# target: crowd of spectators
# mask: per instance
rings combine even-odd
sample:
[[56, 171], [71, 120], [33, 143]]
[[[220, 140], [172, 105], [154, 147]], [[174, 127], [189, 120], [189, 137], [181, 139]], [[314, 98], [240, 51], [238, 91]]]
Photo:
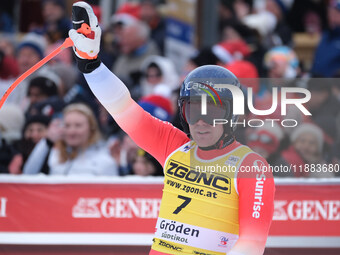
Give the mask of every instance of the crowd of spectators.
[[[235, 135], [237, 139], [267, 159], [271, 166], [285, 166], [296, 165], [297, 172], [274, 172], [275, 177], [331, 177], [340, 176], [338, 171], [309, 171], [315, 168], [339, 170], [340, 164], [340, 48], [340, 2], [335, 0], [219, 0], [218, 11], [218, 40], [212, 45], [201, 48], [196, 47], [196, 52], [183, 64], [181, 71], [166, 54], [166, 35], [167, 23], [166, 14], [167, 1], [155, 0], [141, 0], [123, 3], [112, 16], [109, 25], [103, 28], [100, 58], [128, 87], [133, 98], [150, 114], [181, 129], [177, 103], [180, 85], [185, 75], [198, 66], [210, 64], [226, 67], [239, 78], [245, 90], [251, 88], [255, 109], [268, 109], [272, 106], [273, 92], [272, 88], [285, 86], [307, 88], [311, 94], [311, 99], [304, 105], [312, 115], [304, 115], [296, 106], [288, 107], [286, 116], [281, 115], [280, 107], [269, 116], [256, 116], [249, 111], [238, 121], [267, 118], [278, 120], [258, 127], [239, 126]], [[76, 175], [162, 175], [162, 168], [152, 156], [138, 147], [120, 128], [94, 97], [82, 75], [76, 69], [71, 49], [66, 49], [19, 85], [10, 96], [0, 111], [0, 173], [19, 174]], [[66, 0], [38, 0], [41, 21], [25, 24], [25, 30], [15, 25], [15, 16], [9, 11], [0, 11], [0, 96], [22, 74], [63, 42], [72, 26]], [[299, 33], [311, 38], [321, 38], [312, 50], [313, 58], [310, 64], [297, 55], [294, 35]], [[286, 118], [298, 121], [297, 127], [283, 127], [280, 121]], [[98, 1], [90, 1], [100, 21], [100, 10]], [[280, 90], [277, 96], [280, 104]]]

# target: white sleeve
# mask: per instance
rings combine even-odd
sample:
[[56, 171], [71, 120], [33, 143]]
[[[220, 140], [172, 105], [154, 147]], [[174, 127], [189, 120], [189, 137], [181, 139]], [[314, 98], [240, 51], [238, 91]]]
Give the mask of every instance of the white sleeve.
[[33, 150], [27, 160], [24, 166], [23, 170], [23, 174], [38, 174], [41, 170], [41, 169], [50, 150], [48, 145], [46, 139], [41, 139], [35, 146]]
[[123, 82], [115, 75], [102, 63], [99, 67], [90, 73], [84, 75], [85, 78], [90, 88], [99, 101], [100, 101], [110, 114], [114, 116], [116, 113], [120, 113], [125, 107], [127, 103], [131, 97], [129, 91]]

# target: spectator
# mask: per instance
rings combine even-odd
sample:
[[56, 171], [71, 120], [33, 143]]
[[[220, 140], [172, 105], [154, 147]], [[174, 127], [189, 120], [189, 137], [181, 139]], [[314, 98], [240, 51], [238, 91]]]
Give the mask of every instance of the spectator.
[[[280, 155], [281, 151], [281, 143], [284, 137], [284, 134], [281, 128], [277, 123], [273, 122], [274, 123], [266, 123], [261, 127], [247, 130], [250, 132], [247, 136], [247, 145], [256, 152], [266, 159], [270, 166], [286, 166], [287, 164]], [[274, 177], [290, 177], [294, 176], [293, 172], [273, 171]]]
[[138, 102], [141, 107], [155, 117], [163, 121], [167, 121], [170, 122], [173, 116], [173, 107], [171, 103], [170, 99], [167, 98], [163, 96], [154, 94], [146, 97], [140, 98], [142, 99]]
[[16, 156], [16, 165], [17, 171], [21, 173], [23, 166], [36, 145], [40, 140], [45, 138], [48, 124], [50, 120], [50, 118], [46, 116], [42, 115], [33, 115], [35, 116], [30, 116], [26, 119], [25, 124], [22, 131], [23, 135], [21, 139], [13, 144], [18, 152]]
[[[50, 67], [50, 71], [57, 75], [60, 79], [60, 83], [58, 85], [57, 83], [58, 93], [61, 98], [66, 97], [67, 94], [76, 86], [77, 74], [78, 74], [76, 69], [71, 65], [67, 65], [60, 63], [56, 63], [58, 64], [55, 64]], [[72, 92], [72, 96], [74, 94], [79, 94], [77, 93]], [[71, 100], [64, 100], [68, 102]]]
[[17, 168], [13, 168], [13, 163], [15, 166], [17, 152], [14, 148], [13, 145], [9, 144], [8, 143], [5, 139], [1, 137], [2, 136], [2, 132], [0, 131], [0, 174], [9, 174], [7, 173], [15, 174], [19, 174], [20, 172], [21, 171], [17, 171], [16, 172]]
[[[64, 109], [63, 123], [64, 122], [62, 139], [56, 142], [55, 146], [51, 151], [48, 158], [49, 174], [52, 175], [117, 175], [118, 173], [116, 163], [110, 156], [106, 148], [101, 141], [100, 132], [94, 115], [90, 108], [82, 104], [71, 104]], [[27, 168], [30, 174], [40, 172], [40, 170], [35, 167]], [[41, 162], [40, 155], [36, 155], [36, 161], [32, 160], [31, 162]]]
[[134, 175], [145, 176], [159, 176], [163, 175], [163, 169], [162, 167], [155, 158], [145, 151], [139, 148], [137, 152], [137, 155], [133, 164], [132, 171]]
[[292, 165], [296, 169], [295, 176], [300, 177], [333, 177], [333, 172], [315, 172], [310, 170], [314, 167], [317, 168], [317, 164], [323, 164], [327, 163], [323, 159], [323, 137], [322, 130], [318, 127], [316, 125], [305, 123], [296, 128], [290, 137], [292, 144], [288, 149], [282, 152], [282, 157], [287, 163]]
[[[0, 97], [5, 94], [6, 91], [10, 85], [14, 82], [15, 78], [19, 75], [19, 71], [18, 64], [16, 60], [13, 56], [9, 55], [8, 56], [5, 52], [6, 49], [0, 46]], [[0, 43], [2, 42], [0, 39]]]
[[[296, 54], [290, 47], [284, 46], [278, 46], [271, 49], [265, 54], [264, 61], [264, 65], [267, 70], [267, 75], [270, 79], [265, 80], [267, 87], [266, 89], [270, 89], [273, 87], [281, 87], [283, 84], [291, 86], [294, 86], [295, 79], [300, 75], [299, 61]], [[260, 91], [261, 97], [256, 99], [255, 103], [259, 108], [255, 109], [269, 109], [265, 107], [271, 106], [272, 98], [272, 93], [265, 90], [264, 91]], [[299, 120], [302, 118], [299, 113], [295, 107], [289, 107], [287, 111], [289, 116]], [[281, 99], [279, 90], [278, 101], [279, 101], [277, 111], [274, 112], [275, 117], [281, 118], [279, 113], [281, 109], [280, 105]], [[264, 85], [260, 89], [264, 90]]]
[[15, 58], [16, 52], [16, 43], [15, 36], [6, 34], [4, 34], [1, 36], [0, 43], [0, 51], [2, 51], [6, 57], [7, 56], [8, 56], [12, 58]]
[[302, 32], [313, 34], [320, 34], [327, 26], [327, 17], [326, 19], [327, 13], [327, 6], [325, 5], [325, 1], [320, 0], [314, 1], [316, 0], [305, 0], [303, 1], [293, 1], [292, 7], [288, 14], [287, 21], [291, 27], [292, 31], [301, 33]]
[[119, 7], [115, 14], [126, 14], [131, 16], [137, 19], [140, 19], [141, 15], [141, 5], [137, 2], [128, 2], [124, 3], [120, 6]]
[[121, 5], [113, 17], [112, 15], [111, 21], [107, 30], [103, 31], [102, 36], [103, 39], [101, 45], [101, 49], [99, 53], [99, 56], [104, 64], [110, 67], [113, 67], [116, 60], [120, 54], [120, 44], [122, 36], [122, 32], [124, 31], [124, 26], [129, 25], [136, 20], [140, 20], [140, 4], [133, 2], [128, 2]]
[[289, 6], [285, 1], [281, 0], [265, 0], [265, 4], [263, 8], [258, 9], [256, 13], [253, 13], [245, 16], [242, 20], [246, 25], [252, 28], [257, 30], [262, 37], [262, 42], [265, 46], [265, 48], [269, 48], [275, 46], [287, 45], [291, 45], [292, 41], [292, 36], [290, 28], [286, 22], [285, 18], [287, 14]]
[[205, 65], [218, 65], [222, 64], [222, 63], [217, 56], [216, 56], [211, 47], [205, 47], [198, 51], [192, 56], [189, 59], [185, 65], [181, 74], [181, 76], [180, 80], [183, 81], [187, 74], [189, 73], [197, 67]]
[[258, 153], [262, 156], [267, 160], [272, 154], [276, 154], [279, 150], [280, 143], [283, 138], [283, 133], [279, 125], [274, 122], [272, 123], [266, 123], [262, 126], [254, 129], [249, 129], [250, 133], [247, 138], [248, 142], [247, 143], [254, 151]]
[[288, 12], [288, 7], [289, 7], [285, 1], [281, 0], [266, 0], [266, 10], [270, 12], [275, 15], [277, 22], [272, 34], [271, 35], [267, 37], [268, 42], [267, 43], [268, 46], [275, 46], [286, 45], [290, 46], [292, 43], [292, 35], [291, 30], [286, 21], [286, 16]]
[[[54, 64], [60, 63], [64, 65], [69, 66], [72, 64], [72, 50], [69, 48], [67, 48], [63, 50], [57, 55], [48, 62], [48, 65], [51, 66], [56, 65]], [[60, 40], [56, 42], [52, 43], [49, 39], [45, 52], [46, 56], [47, 55], [51, 54], [52, 52], [63, 44], [64, 40]]]
[[254, 44], [254, 42], [258, 39], [259, 35], [257, 30], [250, 27], [244, 24], [239, 20], [235, 19], [226, 19], [228, 20], [224, 20], [221, 24], [220, 41], [225, 41], [232, 40], [230, 41], [239, 40], [243, 40], [247, 42], [247, 44]]
[[237, 60], [227, 65], [225, 65], [225, 69], [226, 68], [230, 71], [237, 77], [238, 77], [240, 81], [243, 86], [252, 88], [253, 90], [253, 95], [257, 95], [259, 91], [259, 79], [258, 81], [259, 75], [256, 66], [254, 65], [250, 62], [246, 60]]
[[340, 53], [338, 45], [340, 44], [340, 5], [339, 1], [331, 0], [328, 7], [328, 17], [329, 29], [323, 32], [321, 40], [315, 52], [314, 61], [311, 72], [317, 76], [328, 77], [333, 77], [340, 67]]
[[0, 96], [2, 96], [8, 88], [14, 81], [18, 76], [20, 74], [17, 60], [15, 57], [15, 41], [13, 36], [2, 35], [0, 39]]
[[114, 158], [117, 163], [120, 177], [121, 176], [123, 176], [127, 175], [132, 174], [132, 167], [137, 155], [138, 146], [136, 144], [129, 136], [122, 131], [121, 132], [117, 139], [110, 143], [109, 147], [111, 156]]
[[[292, 119], [300, 123], [303, 121], [303, 114], [298, 108], [293, 105], [287, 105], [285, 116], [281, 115], [281, 93], [280, 86], [295, 86], [296, 82], [296, 78], [299, 72], [299, 61], [294, 51], [290, 48], [286, 46], [279, 46], [273, 48], [266, 53], [264, 60], [264, 64], [268, 70], [268, 75], [269, 79], [262, 80], [260, 90], [258, 94], [255, 98], [255, 109], [262, 110], [270, 109], [273, 101], [273, 97], [277, 97], [277, 106], [275, 111], [271, 114], [265, 116], [267, 118], [280, 120], [287, 119]], [[291, 128], [284, 128], [285, 133], [291, 132]], [[273, 88], [277, 88], [277, 93], [273, 94]], [[264, 116], [251, 116], [257, 118]], [[294, 93], [291, 97], [295, 96]]]
[[150, 37], [157, 45], [162, 55], [164, 54], [164, 44], [166, 33], [166, 23], [164, 19], [159, 12], [157, 8], [161, 1], [159, 0], [143, 0], [141, 1], [140, 10], [140, 19], [148, 24], [151, 30]]
[[[58, 80], [57, 88], [58, 87], [59, 102], [59, 106], [62, 106], [74, 103], [83, 103], [91, 107], [97, 117], [98, 115], [98, 105], [94, 99], [92, 94], [86, 86], [86, 88], [78, 82], [77, 77], [78, 73], [74, 66], [66, 65], [61, 63], [57, 63], [49, 68], [52, 73], [57, 76], [56, 82]], [[58, 99], [52, 100], [51, 98], [52, 103], [54, 104], [58, 103]], [[50, 103], [47, 100], [45, 103], [46, 104]], [[51, 77], [51, 73], [47, 76]], [[57, 108], [61, 110], [61, 107], [57, 107]]]
[[235, 9], [236, 18], [239, 20], [241, 20], [246, 16], [252, 13], [253, 11], [253, 0], [234, 0], [233, 7], [234, 11]]
[[190, 58], [189, 61], [191, 64], [191, 68], [189, 72], [196, 68], [197, 67], [205, 65], [215, 65], [222, 64], [221, 60], [216, 56], [211, 47], [206, 47], [208, 48], [204, 48], [199, 51]]
[[324, 139], [328, 146], [332, 146], [336, 139], [336, 124], [335, 120], [337, 116], [339, 116], [340, 103], [332, 93], [332, 84], [329, 79], [315, 78], [311, 78], [308, 83], [308, 89], [311, 93], [311, 98], [306, 104], [307, 109], [313, 114], [306, 121], [312, 122], [321, 127], [325, 135]]
[[234, 18], [235, 14], [234, 5], [233, 7], [234, 1], [226, 0], [220, 0], [218, 10], [220, 27], [222, 27], [221, 22], [222, 24], [224, 20], [226, 20]]
[[[266, 40], [273, 32], [278, 22], [276, 16], [272, 13], [266, 10], [261, 9], [258, 12], [250, 14], [244, 17], [241, 22], [242, 22], [247, 26], [252, 29], [255, 29], [257, 32], [261, 37], [261, 39], [262, 43], [266, 41]], [[265, 48], [272, 47], [272, 45], [269, 45], [265, 44]]]
[[277, 46], [279, 47], [274, 47], [267, 52], [264, 59], [264, 64], [268, 71], [268, 77], [278, 79], [292, 79], [298, 76], [300, 71], [299, 66], [299, 61], [296, 54], [290, 47], [284, 46]]
[[250, 49], [250, 53], [248, 56], [244, 56], [244, 60], [247, 60], [251, 62], [256, 66], [262, 78], [265, 74], [263, 66], [263, 59], [265, 52], [266, 54], [266, 49], [263, 45], [261, 41], [261, 37], [259, 33], [256, 29], [249, 27], [238, 20], [225, 20], [223, 24], [221, 35], [221, 41], [234, 41], [243, 40], [247, 44]]
[[[242, 85], [243, 93], [248, 96], [248, 92], [247, 88], [252, 88], [252, 97], [253, 99], [257, 97], [259, 90], [259, 76], [256, 68], [251, 62], [244, 60], [236, 60], [224, 66], [235, 75], [239, 80]], [[243, 126], [241, 126], [236, 129], [235, 134], [236, 139], [241, 142], [244, 144], [246, 143], [246, 128]], [[245, 104], [245, 115], [239, 116], [239, 122], [246, 121], [250, 113], [247, 104]]]
[[42, 115], [34, 115], [28, 117], [25, 123], [23, 131], [24, 137], [25, 139], [30, 140], [35, 144], [37, 144], [40, 140], [46, 136], [47, 129], [50, 119], [48, 116]]
[[22, 110], [18, 106], [11, 104], [6, 103], [0, 111], [0, 173], [20, 174], [21, 170], [20, 165], [22, 164], [21, 159], [18, 151], [14, 148], [14, 143], [21, 139], [21, 130], [24, 124], [25, 119]]
[[53, 81], [48, 78], [42, 76], [38, 76], [33, 79], [29, 82], [27, 94], [28, 97], [31, 105], [41, 102], [45, 100], [50, 97], [58, 95], [58, 91], [57, 86]]
[[106, 151], [106, 147], [102, 144], [100, 131], [99, 129], [94, 115], [90, 108], [82, 104], [71, 104], [64, 109], [64, 115], [63, 119], [64, 125], [63, 139], [56, 143], [56, 148], [51, 153], [49, 160], [51, 174], [80, 174], [103, 175], [116, 175], [117, 171], [116, 164]]
[[237, 39], [235, 40], [228, 40], [221, 42], [216, 45], [213, 46], [212, 49], [214, 53], [219, 59], [223, 64], [229, 64], [236, 60], [241, 60], [250, 55], [250, 49], [243, 39]]
[[189, 59], [185, 66], [184, 71], [181, 75], [183, 79], [189, 72], [200, 66], [207, 65], [225, 65], [231, 63], [236, 60], [244, 59], [245, 57], [250, 55], [250, 49], [243, 39], [238, 34], [237, 36], [233, 36], [225, 40], [214, 45], [210, 48], [204, 48], [199, 51]]
[[[110, 144], [110, 151], [112, 156], [119, 165], [119, 169], [120, 175], [127, 175], [133, 173], [133, 165], [136, 159], [137, 155], [138, 146], [133, 142], [131, 138], [124, 133], [121, 135]], [[138, 103], [145, 110], [155, 117], [163, 121], [170, 121], [173, 117], [174, 110], [172, 105], [170, 99], [158, 94], [154, 94], [146, 97], [142, 97]]]
[[[110, 151], [111, 155], [119, 165], [119, 169], [120, 175], [128, 175], [133, 173], [133, 165], [136, 160], [138, 147], [132, 139], [124, 133], [125, 134], [121, 135], [110, 144]], [[155, 94], [146, 97], [142, 97], [140, 101], [138, 102], [141, 107], [155, 117], [163, 121], [170, 121], [173, 116], [173, 108], [170, 100], [166, 97], [159, 95]], [[149, 155], [145, 160], [142, 156], [138, 160], [139, 167], [148, 161], [153, 156]]]
[[59, 40], [68, 38], [68, 30], [72, 28], [72, 25], [69, 17], [66, 17], [66, 2], [63, 0], [42, 0], [42, 12], [44, 20], [44, 26], [41, 33], [46, 35], [52, 43], [56, 42]]
[[26, 35], [18, 46], [17, 51], [17, 59], [18, 61], [20, 74], [24, 73], [26, 71], [44, 57], [44, 53], [46, 46], [46, 41], [43, 36], [38, 35], [34, 33], [30, 33]]
[[52, 117], [60, 115], [65, 105], [64, 101], [58, 97], [54, 96], [54, 97], [47, 98], [46, 100], [33, 104], [26, 113], [27, 116], [42, 115], [52, 118]]
[[132, 86], [138, 85], [140, 81], [141, 75], [141, 66], [143, 62], [148, 56], [153, 55], [159, 55], [159, 50], [154, 42], [150, 38], [150, 30], [148, 26], [143, 22], [137, 19], [130, 15], [126, 14], [117, 14], [113, 16], [113, 23], [122, 23], [122, 29], [120, 37], [119, 45], [120, 49], [120, 55], [117, 59], [112, 69], [115, 74], [119, 77], [128, 82]]
[[15, 58], [11, 56], [7, 55], [0, 49], [0, 79], [5, 80], [13, 79], [19, 75], [19, 70], [17, 62]]
[[[50, 53], [55, 49], [60, 46], [63, 42], [68, 36], [68, 31], [72, 28], [72, 24], [70, 20], [66, 15], [66, 0], [42, 0], [42, 12], [44, 20], [44, 24], [42, 29], [35, 31], [42, 34], [46, 36], [48, 43], [46, 50], [46, 55]], [[56, 62], [61, 62], [67, 64], [71, 64], [72, 58], [70, 49], [66, 49], [61, 52], [49, 62], [49, 65]]]
[[143, 78], [141, 82], [141, 87], [142, 93], [140, 95], [145, 96], [149, 95], [153, 93], [156, 86], [161, 84], [164, 85], [171, 91], [178, 88], [180, 84], [179, 80], [179, 76], [176, 71], [174, 63], [169, 59], [164, 57], [158, 56], [151, 56], [147, 58], [142, 64], [141, 69], [143, 74]]
[[35, 146], [32, 152], [25, 163], [23, 169], [23, 174], [28, 174], [32, 173], [39, 172], [46, 174], [49, 174], [50, 169], [48, 165], [48, 158], [53, 147], [56, 142], [62, 139], [62, 119], [59, 117], [54, 117], [50, 122], [47, 128], [46, 136], [39, 141]]
[[23, 111], [16, 105], [8, 103], [7, 103], [5, 104], [4, 104], [0, 111], [0, 127], [2, 139], [6, 139], [7, 143], [11, 144], [15, 141], [19, 140], [22, 136], [21, 132], [25, 122], [25, 119]]
[[[25, 72], [44, 57], [45, 41], [44, 37], [38, 35], [33, 33], [29, 33], [31, 34], [26, 35], [18, 46], [16, 54], [17, 54], [17, 60], [19, 71], [19, 76]], [[11, 102], [21, 106], [23, 110], [26, 106], [26, 101], [25, 101], [27, 93], [28, 83], [32, 77], [28, 77], [26, 80], [22, 81], [18, 87], [15, 90], [8, 98], [8, 102]], [[8, 83], [3, 85], [7, 89], [11, 84], [15, 80], [8, 80]]]
[[27, 94], [28, 102], [28, 106], [26, 112], [26, 116], [37, 115], [44, 115], [50, 117], [55, 114], [61, 112], [65, 104], [62, 98], [59, 97], [58, 88], [60, 85], [61, 81], [57, 75], [52, 72], [45, 69], [44, 71], [40, 71], [39, 73], [35, 75], [33, 79], [29, 81], [29, 85]]

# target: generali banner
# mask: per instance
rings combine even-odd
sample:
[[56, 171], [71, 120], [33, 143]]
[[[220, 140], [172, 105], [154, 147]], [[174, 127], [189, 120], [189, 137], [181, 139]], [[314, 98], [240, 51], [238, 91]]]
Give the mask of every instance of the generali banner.
[[[91, 179], [49, 178], [44, 176], [15, 178], [11, 176], [1, 176], [0, 181], [0, 244], [85, 244], [108, 245], [125, 245], [130, 244], [147, 245], [151, 244], [160, 205], [163, 185], [161, 178], [120, 178], [107, 180], [101, 178]], [[270, 247], [340, 247], [340, 181], [334, 180], [278, 180], [276, 184], [275, 208], [273, 220], [268, 241]]]

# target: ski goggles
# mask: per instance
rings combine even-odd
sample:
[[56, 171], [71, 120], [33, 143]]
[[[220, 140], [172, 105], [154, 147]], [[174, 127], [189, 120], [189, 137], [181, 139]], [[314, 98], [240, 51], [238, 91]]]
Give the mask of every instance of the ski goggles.
[[182, 112], [188, 124], [193, 125], [199, 121], [199, 120], [203, 120], [206, 123], [210, 125], [214, 125], [214, 120], [219, 119], [225, 119], [227, 118], [229, 114], [227, 109], [231, 109], [227, 106], [227, 107], [219, 105], [215, 105], [215, 103], [213, 102], [207, 102], [206, 107], [206, 114], [202, 114], [203, 112], [202, 107], [202, 103], [199, 101], [192, 101], [188, 100], [183, 102]]

